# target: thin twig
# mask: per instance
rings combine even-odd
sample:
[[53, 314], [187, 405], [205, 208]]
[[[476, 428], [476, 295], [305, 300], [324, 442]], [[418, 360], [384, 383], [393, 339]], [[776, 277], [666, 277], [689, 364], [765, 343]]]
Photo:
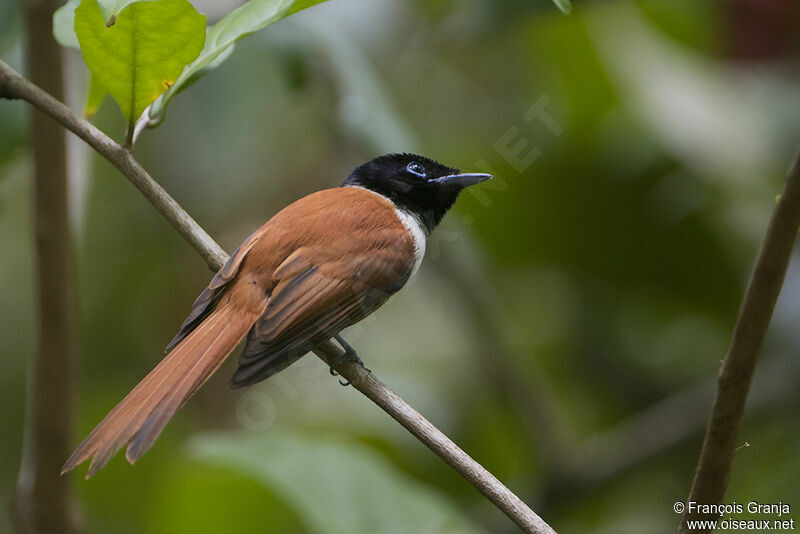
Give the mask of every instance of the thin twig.
[[[800, 225], [800, 152], [798, 152], [789, 171], [785, 188], [774, 211], [757, 257], [755, 267], [744, 296], [728, 350], [720, 370], [718, 391], [712, 410], [687, 503], [720, 504], [724, 496], [737, 443], [737, 437], [750, 385], [775, 305], [780, 292]], [[687, 505], [678, 527], [678, 533], [690, 532], [686, 520], [717, 518], [696, 513], [696, 508]], [[693, 529], [692, 532], [710, 532], [710, 529]]]
[[[170, 222], [203, 258], [212, 270], [218, 270], [227, 259], [227, 255], [219, 246], [149, 175], [135, 160], [130, 153], [84, 119], [75, 114], [63, 104], [20, 76], [0, 60], [0, 97], [24, 99], [51, 116], [65, 127], [83, 139], [99, 153], [118, 168]], [[484, 468], [474, 460], [363, 366], [348, 361], [336, 366], [336, 370], [357, 389], [374, 402], [444, 460], [527, 533], [542, 534], [556, 534], [553, 530], [520, 499]], [[330, 341], [315, 348], [315, 353], [326, 362], [342, 352]]]

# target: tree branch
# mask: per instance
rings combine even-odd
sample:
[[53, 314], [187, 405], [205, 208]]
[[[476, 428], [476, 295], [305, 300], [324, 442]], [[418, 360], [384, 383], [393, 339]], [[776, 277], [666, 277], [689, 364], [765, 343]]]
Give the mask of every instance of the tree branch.
[[[0, 61], [0, 97], [24, 99], [51, 116], [86, 142], [121, 171], [169, 221], [203, 258], [212, 270], [217, 271], [227, 259], [226, 253], [152, 178], [136, 161], [130, 151], [125, 149], [87, 121], [73, 113], [69, 108], [20, 76], [4, 62]], [[521, 500], [490, 473], [461, 449], [363, 366], [349, 361], [336, 366], [336, 370], [356, 388], [385, 411], [458, 472], [525, 532], [537, 534], [556, 534], [550, 527]], [[327, 363], [342, 351], [328, 340], [313, 352]]]
[[139, 190], [147, 199], [200, 254], [212, 270], [216, 271], [226, 260], [227, 254], [144, 169], [134, 158], [132, 152], [117, 143], [85, 119], [76, 114], [65, 105], [17, 73], [0, 59], [0, 97], [26, 100], [40, 110], [49, 115], [63, 126], [77, 135], [102, 156], [120, 170]]
[[[454, 469], [514, 522], [526, 533], [555, 533], [551, 527], [493, 475], [461, 449], [450, 439], [361, 364], [349, 361], [335, 366], [336, 371], [349, 381], [351, 385], [375, 403]], [[334, 358], [343, 354], [342, 350], [328, 342], [315, 349], [314, 353], [329, 365]]]
[[[42, 113], [35, 111], [31, 115], [31, 137], [33, 161], [32, 192], [32, 219], [35, 256], [37, 304], [36, 315], [36, 351], [29, 365], [29, 380], [22, 456], [17, 485], [13, 496], [12, 515], [17, 531], [26, 534], [57, 532], [68, 534], [79, 531], [80, 513], [74, 495], [71, 480], [58, 476], [59, 466], [71, 448], [74, 408], [75, 364], [77, 359], [76, 306], [74, 289], [72, 236], [69, 230], [65, 132]], [[63, 95], [63, 74], [61, 50], [52, 37], [51, 20], [58, 1], [30, 1], [26, 2], [27, 28], [27, 60], [32, 79], [57, 95]]]
[[[750, 385], [776, 302], [780, 292], [800, 225], [800, 152], [797, 153], [788, 174], [786, 185], [773, 214], [758, 254], [754, 270], [749, 282], [741, 305], [728, 350], [720, 369], [718, 389], [687, 502], [706, 504], [720, 504], [724, 496], [737, 443], [736, 441]], [[686, 520], [717, 518], [689, 512], [688, 504], [678, 527], [678, 533], [688, 532]]]
[[[558, 423], [562, 408], [553, 394], [553, 388], [542, 369], [538, 372], [523, 373], [514, 365], [515, 359], [513, 350], [501, 333], [499, 325], [504, 319], [499, 311], [498, 296], [487, 289], [477, 272], [459, 267], [451, 255], [441, 255], [433, 265], [442, 285], [451, 285], [453, 297], [462, 300], [460, 307], [466, 311], [472, 336], [471, 344], [473, 357], [487, 387], [493, 389], [496, 395], [504, 404], [504, 409], [512, 413], [525, 431], [528, 444], [538, 456], [538, 462], [546, 487], [558, 479], [574, 451], [564, 429]], [[485, 358], [486, 353], [493, 353], [493, 358]]]

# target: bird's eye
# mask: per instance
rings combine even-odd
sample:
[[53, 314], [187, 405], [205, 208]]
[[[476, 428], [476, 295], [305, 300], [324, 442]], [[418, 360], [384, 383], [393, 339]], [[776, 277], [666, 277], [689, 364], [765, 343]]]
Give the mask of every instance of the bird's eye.
[[418, 177], [422, 178], [426, 178], [427, 175], [424, 166], [417, 162], [412, 162], [407, 165], [406, 170], [410, 173]]

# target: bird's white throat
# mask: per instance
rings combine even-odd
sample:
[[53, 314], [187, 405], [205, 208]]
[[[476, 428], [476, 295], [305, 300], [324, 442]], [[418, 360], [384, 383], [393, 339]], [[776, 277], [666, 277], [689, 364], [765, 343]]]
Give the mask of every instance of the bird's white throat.
[[426, 249], [426, 243], [427, 237], [422, 224], [417, 217], [399, 208], [395, 208], [396, 215], [412, 236], [414, 245], [415, 262], [410, 276], [413, 276], [417, 271], [423, 259]]

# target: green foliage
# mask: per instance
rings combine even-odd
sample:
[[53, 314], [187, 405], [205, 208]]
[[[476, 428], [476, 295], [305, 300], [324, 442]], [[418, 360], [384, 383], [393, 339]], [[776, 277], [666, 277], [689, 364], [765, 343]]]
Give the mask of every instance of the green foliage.
[[[796, 54], [774, 61], [729, 59], [731, 37], [746, 38], [725, 1], [611, 0], [581, 3], [566, 17], [547, 0], [373, 2], [340, 0], [326, 3], [236, 43], [191, 79], [224, 60], [226, 68], [181, 95], [167, 122], [137, 145], [137, 158], [229, 250], [286, 204], [314, 190], [337, 185], [351, 168], [377, 151], [405, 150], [407, 145], [464, 169], [490, 169], [498, 179], [462, 197], [429, 242], [427, 257], [415, 279], [368, 321], [344, 334], [379, 376], [527, 501], [560, 532], [651, 532], [675, 529], [671, 504], [685, 496], [704, 431], [702, 409], [675, 415], [668, 407], [696, 390], [713, 386], [741, 295], [800, 127], [800, 83], [779, 66], [798, 60]], [[120, 455], [89, 483], [74, 475], [91, 532], [151, 534], [210, 532], [305, 534], [316, 528], [293, 494], [317, 486], [338, 488], [315, 455], [327, 447], [330, 428], [361, 444], [397, 479], [446, 498], [487, 532], [513, 532], [515, 528], [448, 467], [351, 388], [343, 388], [312, 355], [248, 392], [230, 393], [226, 383], [238, 358], [236, 353], [172, 421], [151, 451], [132, 468]], [[74, 187], [82, 355], [76, 444], [153, 366], [210, 275], [194, 252], [112, 167], [93, 154], [84, 185]], [[10, 306], [0, 316], [5, 359], [0, 381], [0, 433], [0, 499], [8, 500], [18, 474], [28, 358], [36, 349], [26, 105], [0, 99], [0, 245], [5, 253], [0, 285]], [[797, 272], [790, 270], [748, 404], [737, 457], [728, 493], [730, 501], [800, 502], [798, 404]], [[285, 433], [244, 436], [248, 458], [189, 459], [181, 443], [195, 431], [243, 426], [236, 417], [241, 399], [265, 398], [278, 426], [306, 429], [292, 467], [280, 467], [300, 480], [276, 483], [252, 465], [286, 462]], [[22, 72], [20, 2], [0, 2], [0, 42], [9, 44], [1, 57]], [[369, 501], [347, 503], [353, 515], [391, 506], [397, 494], [372, 492]], [[116, 106], [103, 105], [94, 120], [105, 131], [120, 130]], [[69, 42], [77, 0], [71, 0], [57, 18]], [[539, 102], [564, 131], [525, 113]], [[286, 58], [303, 69], [303, 84], [292, 83]], [[523, 170], [512, 163], [534, 150], [539, 154]], [[337, 470], [338, 480], [348, 492], [354, 483]], [[6, 517], [0, 513], [0, 532], [12, 531]], [[283, 17], [309, 4], [297, 0]]]
[[[163, 487], [154, 497], [154, 513], [147, 515], [145, 524], [141, 525], [141, 531], [175, 534], [218, 533], [268, 533], [295, 534], [307, 532], [301, 519], [294, 510], [282, 501], [279, 495], [267, 488], [249, 474], [243, 474], [232, 468], [209, 465], [207, 461], [191, 460], [184, 457], [169, 464], [163, 473]], [[184, 449], [176, 445], [177, 451]]]
[[187, 67], [176, 82], [150, 110], [150, 118], [156, 118], [162, 114], [173, 96], [193, 83], [200, 77], [223, 62], [232, 51], [235, 42], [296, 12], [320, 3], [325, 0], [250, 0], [229, 14], [208, 30], [206, 42], [201, 53], [193, 63]]
[[137, 2], [151, 2], [157, 0], [98, 0], [98, 4], [102, 13], [106, 26], [111, 26], [122, 11], [125, 8], [130, 4]]
[[107, 93], [107, 92], [101, 81], [93, 74], [90, 77], [90, 83], [84, 110], [84, 114], [88, 119], [95, 115]]
[[[74, 30], [75, 11], [81, 3], [81, 0], [68, 0], [65, 4], [55, 11], [53, 18], [53, 33], [57, 42], [63, 46], [79, 49], [80, 45]], [[107, 26], [113, 25], [121, 11], [130, 4], [138, 1], [145, 2], [157, 0], [97, 0], [98, 5], [103, 17], [104, 24]]]
[[218, 434], [195, 437], [190, 443], [191, 449], [199, 458], [236, 469], [273, 489], [291, 505], [314, 532], [321, 534], [384, 534], [413, 532], [467, 534], [478, 532], [441, 494], [403, 475], [385, 459], [360, 443], [319, 436], [308, 436], [271, 427], [269, 432], [254, 434]]
[[[205, 17], [196, 12], [188, 1], [166, 0], [100, 0], [97, 4], [93, 1], [70, 0], [55, 12], [53, 19], [53, 34], [62, 46], [80, 48], [86, 62], [93, 74], [86, 111], [89, 115], [96, 110], [104, 95], [99, 87], [106, 87], [118, 103], [131, 126], [138, 119], [146, 107], [154, 103], [150, 111], [150, 127], [159, 124], [171, 99], [206, 73], [225, 61], [232, 52], [235, 42], [288, 16], [318, 4], [326, 0], [250, 0], [204, 31]], [[105, 56], [108, 49], [118, 50], [117, 54]]]
[[714, 2], [699, 2], [695, 0], [673, 0], [667, 3], [660, 0], [636, 0], [637, 5], [641, 11], [642, 15], [652, 22], [652, 25], [678, 43], [712, 55], [721, 53], [720, 47], [721, 39], [720, 31], [724, 31], [725, 10], [721, 4]]
[[160, 0], [156, 2], [138, 2], [127, 5], [116, 17], [114, 24], [107, 27], [100, 8], [95, 0], [84, 0], [75, 11], [75, 32], [80, 43], [83, 56], [95, 79], [103, 85], [117, 102], [131, 127], [149, 105], [161, 94], [173, 85], [185, 66], [198, 56], [202, 49], [205, 36], [205, 16], [198, 13], [187, 0]]

